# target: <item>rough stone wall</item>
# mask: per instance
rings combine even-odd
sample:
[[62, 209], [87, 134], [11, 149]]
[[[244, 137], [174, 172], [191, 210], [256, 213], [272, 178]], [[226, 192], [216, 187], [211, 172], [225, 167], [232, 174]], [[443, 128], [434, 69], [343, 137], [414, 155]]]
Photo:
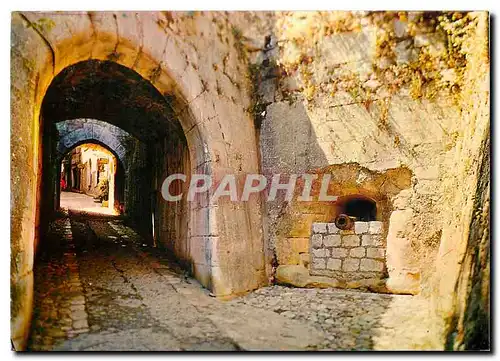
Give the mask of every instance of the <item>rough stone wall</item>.
[[[263, 172], [272, 173], [320, 173], [330, 165], [356, 164], [371, 171], [385, 172], [403, 166], [411, 172], [411, 185], [387, 195], [387, 248], [388, 286], [395, 291], [407, 290], [429, 292], [428, 283], [433, 274], [433, 266], [445, 223], [442, 186], [444, 178], [456, 171], [450, 163], [457, 145], [461, 113], [460, 97], [465, 90], [464, 70], [467, 63], [463, 43], [464, 34], [476, 26], [475, 19], [479, 13], [355, 12], [280, 12], [254, 14], [253, 23], [243, 35], [250, 38], [254, 49], [250, 71], [255, 87], [253, 111], [260, 130], [260, 142]], [[332, 222], [330, 211], [305, 212], [293, 204], [275, 203], [266, 205], [265, 234], [268, 253], [301, 252], [310, 233], [294, 239], [288, 225], [298, 212], [308, 224], [301, 228], [310, 232], [312, 222]], [[344, 179], [353, 194], [360, 189], [350, 188], [358, 179]], [[297, 259], [296, 255], [280, 262], [291, 264]]]
[[332, 277], [342, 281], [348, 281], [366, 279], [381, 278], [385, 277], [385, 258], [386, 248], [382, 222], [378, 221], [369, 222], [355, 222], [353, 230], [339, 230], [334, 223], [313, 223], [310, 244], [310, 274], [315, 275]]
[[[261, 125], [260, 142], [263, 170], [269, 172], [314, 172], [332, 164], [356, 163], [368, 169], [383, 172], [402, 165], [411, 171], [411, 186], [387, 197], [389, 211], [387, 245], [388, 289], [395, 291], [416, 290], [432, 300], [437, 316], [434, 348], [444, 348], [446, 334], [448, 348], [465, 348], [484, 343], [489, 315], [488, 185], [483, 154], [488, 153], [489, 121], [489, 83], [488, 16], [487, 12], [449, 13], [286, 12], [273, 14], [254, 14], [253, 24], [246, 36], [255, 40], [252, 34], [261, 34], [252, 59], [251, 72], [255, 87], [253, 108], [257, 125]], [[304, 237], [294, 238], [286, 224], [301, 217], [310, 225], [301, 227], [310, 231], [312, 222], [331, 222], [332, 211], [324, 206], [325, 212], [309, 212], [289, 204], [266, 204], [265, 233], [268, 253], [281, 254], [304, 252]], [[294, 264], [299, 256], [276, 259], [282, 264]], [[351, 188], [356, 179], [345, 179], [354, 194], [360, 190]]]
[[[196, 260], [192, 254], [190, 246], [192, 242], [186, 242], [189, 238], [189, 205], [185, 197], [179, 202], [166, 202], [161, 195], [161, 188], [164, 180], [168, 175], [177, 173], [184, 174], [189, 173], [190, 166], [189, 161], [189, 155], [187, 151], [185, 143], [180, 140], [175, 140], [167, 138], [155, 146], [151, 158], [153, 173], [153, 183], [152, 188], [157, 196], [153, 198], [153, 206], [152, 211], [154, 215], [154, 238], [159, 247], [166, 249], [173, 254], [181, 264], [185, 265], [188, 269], [193, 270], [196, 266]], [[179, 189], [172, 190], [172, 194], [187, 193], [189, 184], [189, 178], [186, 183], [176, 184]]]
[[149, 199], [151, 186], [151, 176], [148, 169], [147, 148], [145, 144], [134, 137], [127, 137], [124, 143], [126, 152], [125, 159], [127, 159], [127, 167], [123, 175], [125, 179], [124, 188], [124, 212], [136, 225], [141, 226], [143, 232], [149, 232], [151, 223], [145, 215], [150, 213], [150, 209], [151, 203]]
[[490, 289], [490, 166], [490, 102], [489, 19], [487, 13], [480, 13], [475, 16], [475, 25], [465, 42], [467, 53], [467, 65], [464, 76], [466, 85], [461, 100], [461, 114], [456, 135], [456, 146], [453, 150], [442, 185], [444, 222], [443, 232], [434, 270], [431, 299], [443, 337], [441, 341], [449, 349], [490, 349]]

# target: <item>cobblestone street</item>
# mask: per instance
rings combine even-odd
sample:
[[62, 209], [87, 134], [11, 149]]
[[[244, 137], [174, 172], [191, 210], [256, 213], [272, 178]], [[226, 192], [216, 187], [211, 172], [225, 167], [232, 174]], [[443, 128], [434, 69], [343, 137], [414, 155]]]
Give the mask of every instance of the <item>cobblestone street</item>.
[[310, 289], [290, 288], [279, 286], [273, 286], [260, 289], [242, 298], [231, 301], [235, 305], [249, 305], [269, 310], [288, 318], [312, 325], [324, 334], [325, 340], [314, 347], [318, 349], [331, 350], [419, 350], [432, 348], [435, 342], [429, 333], [427, 301], [418, 297], [403, 295], [389, 295], [369, 293], [354, 290], [326, 289]]
[[428, 348], [425, 302], [417, 297], [375, 294], [333, 289], [295, 289], [278, 286], [266, 287], [242, 297], [227, 301], [220, 301], [214, 298], [195, 281], [119, 219], [111, 216], [96, 215], [68, 211], [51, 224], [49, 235], [36, 267], [34, 319], [30, 342], [30, 350], [86, 350], [90, 351], [147, 350], [319, 350], [416, 349]]

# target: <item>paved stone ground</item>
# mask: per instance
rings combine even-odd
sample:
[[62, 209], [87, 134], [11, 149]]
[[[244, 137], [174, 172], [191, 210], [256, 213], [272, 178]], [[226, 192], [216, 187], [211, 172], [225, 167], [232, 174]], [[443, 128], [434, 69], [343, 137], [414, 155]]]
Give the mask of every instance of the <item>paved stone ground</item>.
[[293, 350], [310, 349], [323, 340], [323, 335], [312, 327], [268, 311], [248, 306], [234, 306], [211, 297], [196, 281], [189, 277], [173, 262], [114, 216], [83, 214], [70, 211], [67, 215], [52, 224], [36, 266], [34, 319], [29, 349], [34, 351], [51, 350], [125, 351], [174, 350]]
[[36, 266], [34, 322], [30, 342], [30, 350], [120, 351], [131, 350], [320, 350], [415, 349], [428, 348], [428, 335], [425, 323], [425, 303], [417, 297], [374, 294], [334, 289], [295, 289], [277, 286], [263, 288], [243, 297], [227, 301], [220, 301], [214, 298], [194, 280], [186, 275], [178, 266], [117, 218], [112, 216], [83, 214], [70, 211], [52, 224]]
[[269, 310], [291, 319], [310, 324], [325, 335], [324, 341], [316, 346], [319, 350], [413, 350], [432, 349], [436, 343], [434, 337], [429, 331], [433, 328], [427, 323], [430, 319], [428, 312], [428, 301], [416, 296], [379, 294], [368, 293], [355, 290], [327, 289], [309, 289], [291, 288], [280, 286], [273, 286], [260, 289], [242, 298], [236, 299], [230, 302], [236, 305], [244, 304]]
[[97, 201], [92, 197], [88, 195], [80, 193], [62, 191], [61, 196], [60, 203], [62, 208], [87, 212], [92, 213], [108, 214], [111, 215], [115, 214], [114, 210], [113, 210], [108, 207], [103, 207], [101, 203]]

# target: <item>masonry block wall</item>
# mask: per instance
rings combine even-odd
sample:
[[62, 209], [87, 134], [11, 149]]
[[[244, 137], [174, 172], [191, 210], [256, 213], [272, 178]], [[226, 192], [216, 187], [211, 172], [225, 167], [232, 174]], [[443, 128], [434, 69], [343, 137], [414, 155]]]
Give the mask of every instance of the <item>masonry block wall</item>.
[[369, 278], [382, 278], [386, 276], [386, 242], [383, 230], [383, 223], [379, 221], [355, 222], [354, 230], [339, 230], [334, 223], [313, 223], [310, 241], [310, 274], [325, 276], [347, 281]]

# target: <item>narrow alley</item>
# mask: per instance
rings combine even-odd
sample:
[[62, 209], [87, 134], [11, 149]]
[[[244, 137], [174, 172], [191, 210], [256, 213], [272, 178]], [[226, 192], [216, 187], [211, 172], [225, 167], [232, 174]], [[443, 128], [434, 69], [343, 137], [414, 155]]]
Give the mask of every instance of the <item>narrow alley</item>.
[[[278, 286], [265, 287], [243, 297], [222, 301], [215, 298], [162, 253], [116, 216], [89, 213], [62, 208], [59, 218], [52, 222], [47, 237], [46, 247], [41, 254], [36, 267], [34, 320], [29, 345], [30, 350], [84, 351], [165, 350], [327, 350], [412, 349], [425, 348], [426, 334], [422, 304], [418, 297], [376, 294], [334, 289], [297, 289]], [[400, 316], [406, 314], [407, 323]]]

